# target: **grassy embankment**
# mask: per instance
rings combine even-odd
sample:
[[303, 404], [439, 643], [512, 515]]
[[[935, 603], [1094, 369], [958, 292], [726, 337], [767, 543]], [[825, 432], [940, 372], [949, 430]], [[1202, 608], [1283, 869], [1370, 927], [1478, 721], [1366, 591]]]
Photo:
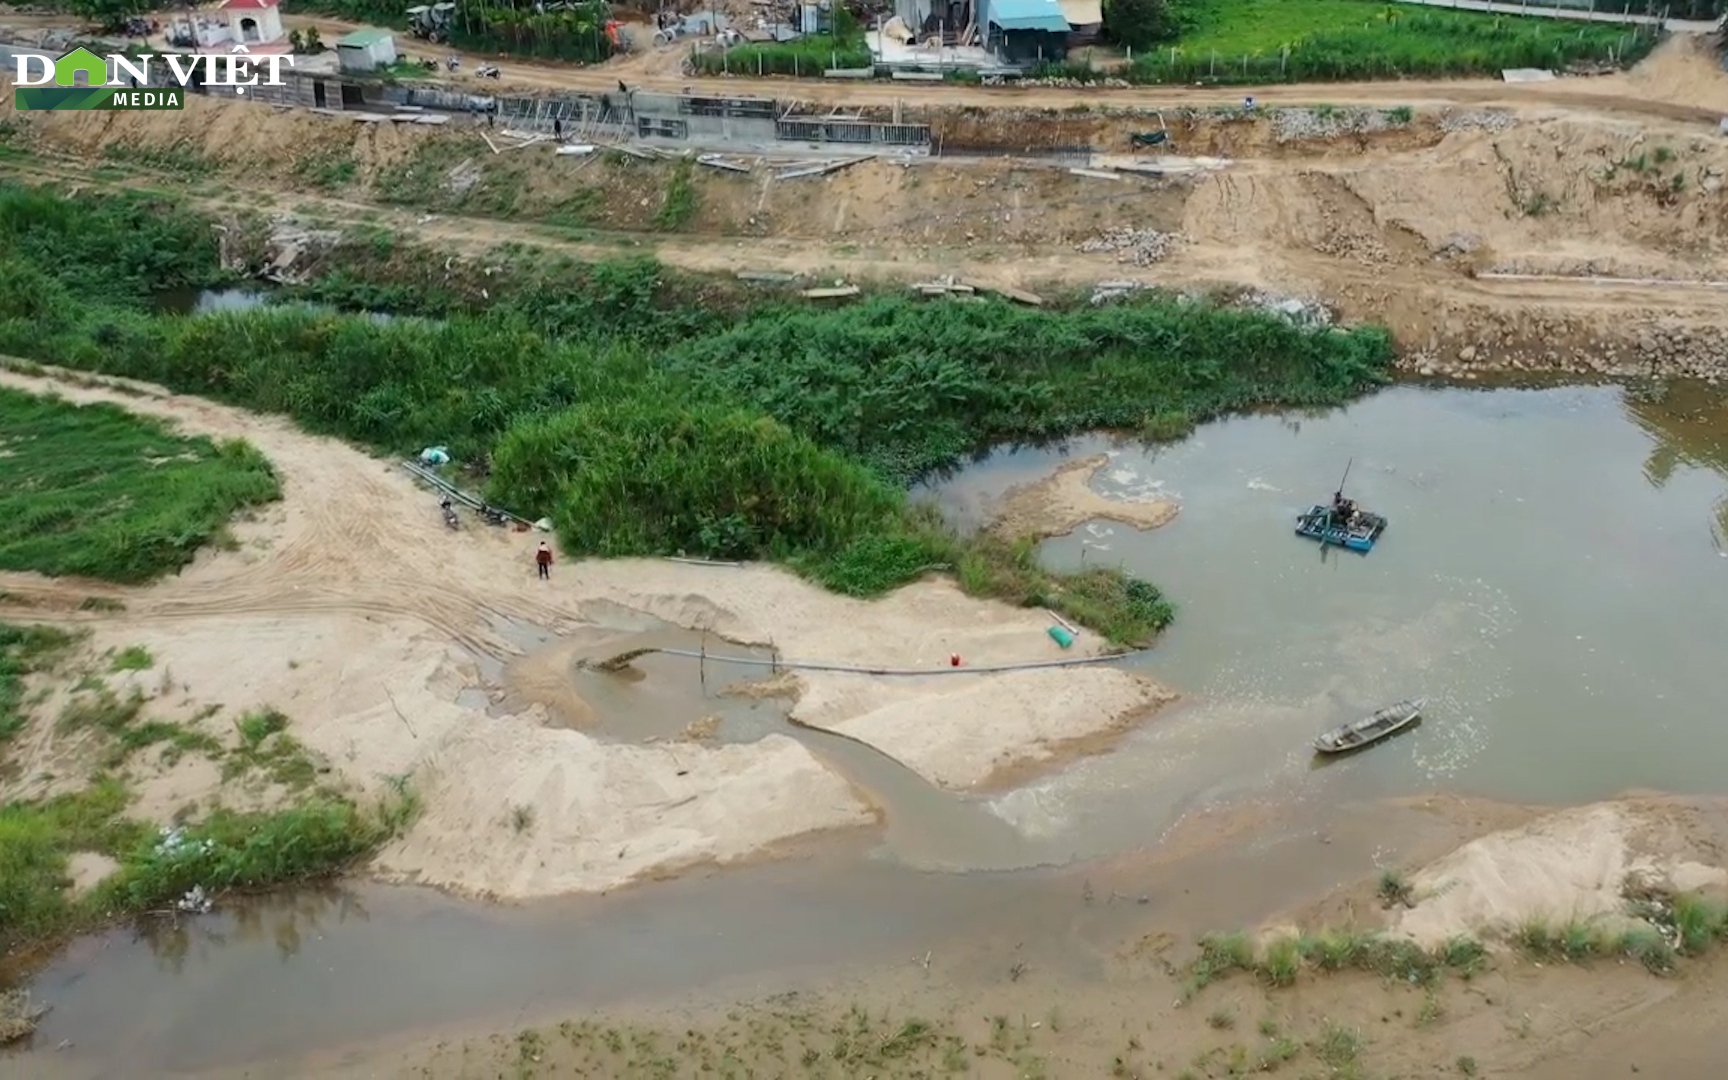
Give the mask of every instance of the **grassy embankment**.
[[[101, 748], [84, 789], [45, 799], [16, 799], [0, 804], [0, 955], [112, 917], [167, 906], [196, 884], [210, 892], [261, 887], [331, 873], [370, 849], [404, 823], [413, 805], [408, 793], [377, 810], [363, 809], [338, 793], [319, 789], [309, 758], [283, 732], [287, 720], [272, 712], [240, 717], [232, 746], [204, 731], [150, 717], [143, 693], [117, 694], [104, 681], [151, 668], [149, 653], [134, 647], [91, 661], [76, 636], [51, 628], [0, 624], [0, 782], [18, 765], [9, 758], [30, 723], [53, 723], [60, 734], [90, 738]], [[181, 568], [198, 548], [219, 538], [234, 512], [279, 498], [280, 486], [268, 464], [248, 445], [174, 436], [159, 423], [107, 405], [85, 406], [0, 388], [0, 521], [0, 568], [138, 583]], [[241, 813], [215, 806], [187, 816], [182, 845], [164, 846], [155, 826], [129, 817], [128, 769], [147, 753], [166, 763], [184, 753], [199, 753], [221, 761], [225, 777], [254, 773], [295, 793], [281, 810]], [[40, 716], [44, 699], [26, 685], [30, 675], [55, 671], [78, 684], [57, 719]], [[69, 859], [80, 853], [111, 858], [115, 868], [90, 890], [77, 896], [69, 879]], [[26, 1033], [28, 1016], [16, 997], [5, 998], [0, 1041]]]
[[[1482, 940], [1458, 936], [1433, 949], [1378, 931], [1331, 931], [1318, 934], [1276, 938], [1257, 945], [1243, 933], [1209, 935], [1201, 940], [1199, 955], [1187, 969], [1187, 990], [1191, 994], [1228, 975], [1249, 972], [1271, 987], [1294, 986], [1302, 972], [1367, 971], [1404, 984], [1432, 987], [1447, 972], [1469, 977], [1488, 965], [1490, 954]], [[1506, 943], [1534, 961], [1582, 964], [1605, 959], [1634, 960], [1655, 975], [1674, 974], [1682, 958], [1696, 958], [1728, 940], [1728, 906], [1701, 895], [1628, 882], [1622, 920], [1531, 920], [1515, 928]], [[1413, 904], [1419, 899], [1404, 874], [1387, 870], [1378, 883], [1379, 898], [1388, 908]]]
[[[484, 314], [463, 313], [464, 301], [446, 291], [433, 307], [397, 293], [407, 311], [443, 318], [388, 322], [291, 306], [192, 318], [156, 315], [137, 302], [94, 304], [64, 288], [60, 262], [13, 257], [0, 261], [0, 351], [146, 379], [265, 411], [287, 413], [309, 427], [398, 452], [444, 443], [463, 461], [492, 454], [491, 498], [531, 515], [550, 514], [572, 554], [675, 554], [782, 561], [826, 586], [852, 595], [873, 596], [940, 566], [953, 567], [967, 591], [1060, 611], [1126, 644], [1149, 640], [1173, 615], [1156, 588], [1105, 567], [1061, 575], [1039, 567], [1032, 546], [955, 536], [909, 506], [905, 484], [994, 444], [1050, 439], [1108, 427], [1168, 438], [1215, 414], [1254, 406], [1339, 404], [1385, 378], [1392, 351], [1383, 331], [1304, 331], [1272, 316], [1163, 299], [1099, 308], [1029, 311], [999, 303], [925, 304], [891, 296], [828, 312], [771, 300], [739, 312], [666, 310], [677, 287], [651, 262], [574, 268], [537, 257], [535, 269], [513, 284], [511, 269], [490, 278]], [[149, 230], [187, 215], [127, 198], [62, 199], [0, 188], [0, 230], [33, 237], [29, 251], [51, 249], [65, 229], [95, 235], [119, 227]], [[209, 242], [181, 248], [185, 277], [207, 274], [216, 257]], [[324, 300], [375, 299], [386, 294], [352, 278], [321, 290]]]

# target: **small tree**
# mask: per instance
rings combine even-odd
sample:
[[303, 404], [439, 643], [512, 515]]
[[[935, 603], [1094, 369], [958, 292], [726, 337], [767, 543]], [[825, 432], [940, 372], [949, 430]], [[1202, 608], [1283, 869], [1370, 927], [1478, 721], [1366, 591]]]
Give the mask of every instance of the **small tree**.
[[129, 19], [136, 14], [137, 4], [132, 0], [73, 0], [67, 6], [72, 13], [91, 22], [99, 24], [104, 32], [118, 32], [125, 28]]
[[1172, 14], [1168, 0], [1105, 0], [1103, 7], [1103, 28], [1106, 35], [1117, 44], [1136, 49], [1147, 49], [1160, 42], [1174, 38], [1179, 30], [1176, 20]]

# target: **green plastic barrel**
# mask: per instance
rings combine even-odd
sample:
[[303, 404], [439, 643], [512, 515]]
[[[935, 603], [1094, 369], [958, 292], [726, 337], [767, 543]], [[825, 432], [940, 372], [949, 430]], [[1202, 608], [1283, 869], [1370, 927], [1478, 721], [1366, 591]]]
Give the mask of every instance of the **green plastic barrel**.
[[1057, 625], [1053, 625], [1048, 628], [1048, 635], [1063, 649], [1069, 648], [1074, 643], [1074, 636], [1066, 629]]

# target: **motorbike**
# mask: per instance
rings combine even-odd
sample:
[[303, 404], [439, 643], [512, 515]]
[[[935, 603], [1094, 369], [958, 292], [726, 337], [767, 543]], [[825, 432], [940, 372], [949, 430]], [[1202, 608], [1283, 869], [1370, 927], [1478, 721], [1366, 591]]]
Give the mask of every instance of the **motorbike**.
[[442, 512], [444, 524], [451, 530], [455, 530], [459, 529], [460, 525], [459, 519], [453, 507], [445, 504], [442, 508]]
[[477, 77], [488, 78], [496, 80], [500, 78], [501, 72], [500, 68], [495, 65], [483, 65], [476, 69]]

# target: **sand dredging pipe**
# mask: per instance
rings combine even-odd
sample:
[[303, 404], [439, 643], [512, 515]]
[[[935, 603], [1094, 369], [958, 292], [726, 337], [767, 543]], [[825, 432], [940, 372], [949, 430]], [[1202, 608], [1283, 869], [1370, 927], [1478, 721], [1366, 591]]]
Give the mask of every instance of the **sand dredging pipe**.
[[652, 653], [739, 665], [795, 671], [815, 671], [901, 677], [978, 674], [1091, 665], [1125, 660], [1152, 651], [1145, 648], [1117, 654], [970, 667], [908, 668], [871, 667], [833, 663], [806, 662], [726, 656], [699, 651], [670, 648], [644, 648], [632, 650], [608, 660], [585, 665], [600, 670], [616, 670], [635, 658]]

